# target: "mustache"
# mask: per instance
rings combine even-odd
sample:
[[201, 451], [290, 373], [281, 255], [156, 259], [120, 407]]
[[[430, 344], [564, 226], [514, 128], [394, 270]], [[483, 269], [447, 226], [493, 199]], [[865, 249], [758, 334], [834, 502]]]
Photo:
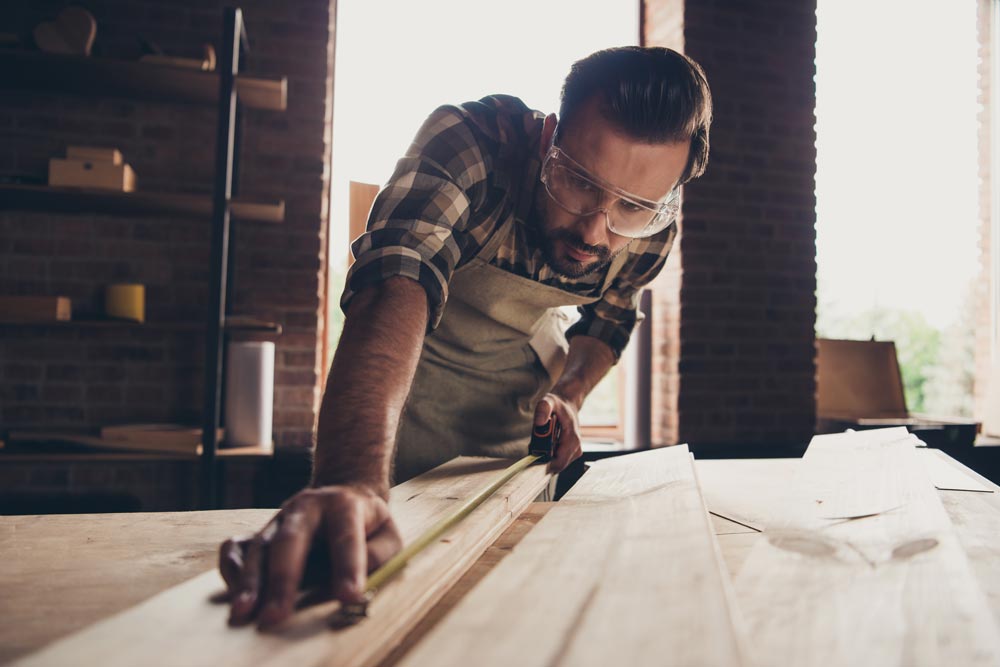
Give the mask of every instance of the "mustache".
[[561, 229], [554, 234], [555, 239], [563, 241], [566, 244], [581, 252], [595, 256], [602, 260], [610, 258], [611, 252], [609, 247], [601, 245], [594, 245], [588, 244], [578, 235], [567, 229]]

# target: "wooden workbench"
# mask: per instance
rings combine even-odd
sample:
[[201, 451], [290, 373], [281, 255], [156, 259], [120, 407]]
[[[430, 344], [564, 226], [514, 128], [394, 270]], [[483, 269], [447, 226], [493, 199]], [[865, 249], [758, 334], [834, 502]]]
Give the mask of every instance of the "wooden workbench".
[[[0, 517], [0, 628], [0, 662], [8, 662], [214, 567], [219, 542], [233, 534], [252, 532], [271, 518], [274, 509], [206, 512]], [[761, 533], [748, 526], [781, 518], [780, 489], [798, 463], [796, 459], [698, 461], [696, 470], [709, 510], [733, 516], [747, 525], [713, 516], [716, 533], [727, 567], [735, 578]], [[1000, 494], [963, 491], [938, 491], [996, 618], [1000, 621]], [[500, 561], [551, 507], [549, 503], [535, 503], [496, 541], [384, 664], [392, 664], [426, 633], [472, 586]], [[937, 451], [949, 464], [997, 492], [1000, 488]]]

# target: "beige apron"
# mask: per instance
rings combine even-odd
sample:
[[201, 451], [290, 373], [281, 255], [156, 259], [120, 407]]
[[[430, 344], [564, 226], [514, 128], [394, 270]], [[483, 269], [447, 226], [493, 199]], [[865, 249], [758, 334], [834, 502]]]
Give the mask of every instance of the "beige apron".
[[[537, 400], [548, 392], [562, 372], [568, 348], [564, 332], [567, 317], [558, 306], [591, 304], [601, 297], [580, 296], [515, 274], [490, 264], [503, 241], [514, 231], [515, 217], [511, 215], [470, 262], [456, 270], [449, 284], [449, 295], [439, 327], [426, 337], [407, 405], [400, 422], [395, 463], [395, 480], [399, 483], [459, 455], [515, 457], [526, 455]], [[623, 251], [613, 260], [598, 294], [603, 294], [629, 254]]]

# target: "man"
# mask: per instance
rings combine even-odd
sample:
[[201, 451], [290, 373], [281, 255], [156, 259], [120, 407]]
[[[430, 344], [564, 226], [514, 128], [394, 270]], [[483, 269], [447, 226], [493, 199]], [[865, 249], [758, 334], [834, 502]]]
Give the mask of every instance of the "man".
[[[563, 88], [559, 119], [529, 110], [516, 97], [494, 96], [460, 106], [441, 107], [430, 116], [373, 205], [366, 233], [353, 244], [356, 257], [342, 301], [347, 317], [321, 406], [312, 485], [287, 501], [278, 515], [253, 539], [229, 541], [221, 549], [220, 566], [231, 592], [231, 624], [277, 625], [291, 614], [309, 553], [326, 551], [333, 595], [345, 603], [362, 601], [366, 576], [402, 547], [386, 503], [391, 479], [402, 481], [458, 455], [524, 456], [531, 428], [556, 415], [563, 429], [549, 470], [559, 472], [581, 453], [577, 414], [586, 396], [619, 358], [635, 323], [639, 290], [660, 271], [676, 234], [677, 187], [702, 174], [707, 162], [712, 99], [703, 73], [696, 63], [669, 49], [626, 47], [598, 52], [573, 65]], [[563, 335], [558, 306], [577, 305], [582, 318]]]

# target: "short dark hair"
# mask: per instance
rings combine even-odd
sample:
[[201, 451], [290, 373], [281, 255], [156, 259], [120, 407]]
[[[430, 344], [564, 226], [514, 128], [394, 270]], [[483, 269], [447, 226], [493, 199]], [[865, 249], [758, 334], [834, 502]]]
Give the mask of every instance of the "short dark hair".
[[681, 184], [703, 175], [707, 165], [709, 149], [709, 130], [712, 118], [711, 93], [703, 69], [689, 57], [667, 48], [627, 46], [601, 50], [573, 64], [562, 88], [560, 111], [560, 127], [569, 127], [580, 108], [595, 95], [599, 95], [599, 108], [603, 117], [634, 139], [650, 143], [664, 143], [691, 139], [691, 149]]

